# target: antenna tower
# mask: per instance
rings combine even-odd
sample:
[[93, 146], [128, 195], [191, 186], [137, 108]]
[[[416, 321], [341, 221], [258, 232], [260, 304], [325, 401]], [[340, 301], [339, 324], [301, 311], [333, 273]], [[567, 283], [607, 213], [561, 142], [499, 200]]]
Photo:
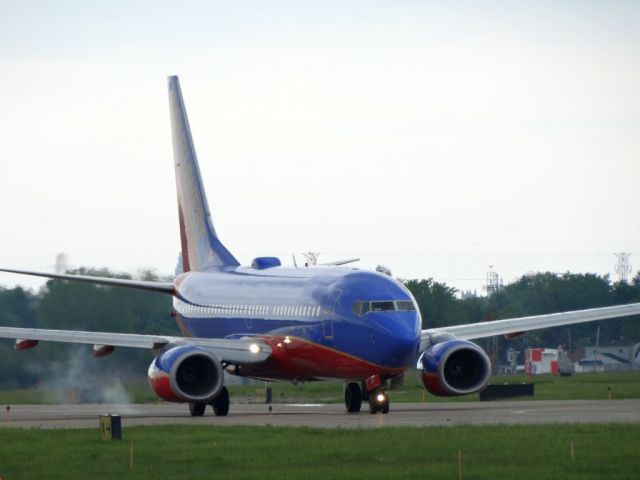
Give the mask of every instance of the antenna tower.
[[627, 279], [632, 270], [631, 264], [629, 262], [629, 258], [632, 253], [624, 252], [613, 253], [617, 257], [618, 261], [614, 268], [616, 273], [619, 277], [620, 281], [627, 282]]
[[69, 269], [68, 262], [68, 255], [65, 253], [60, 253], [56, 255], [54, 270], [56, 274], [62, 274], [66, 273]]
[[499, 275], [493, 270], [493, 265], [489, 265], [489, 270], [486, 277], [488, 282], [482, 288], [487, 292], [487, 296], [491, 296], [503, 287], [503, 282]]

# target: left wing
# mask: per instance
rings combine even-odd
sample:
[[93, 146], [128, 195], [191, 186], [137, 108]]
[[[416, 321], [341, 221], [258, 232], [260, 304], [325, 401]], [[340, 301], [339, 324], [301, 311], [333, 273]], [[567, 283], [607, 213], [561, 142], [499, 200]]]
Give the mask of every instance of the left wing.
[[253, 337], [244, 339], [219, 339], [163, 336], [135, 334], [41, 329], [0, 327], [0, 338], [12, 338], [17, 340], [48, 341], [100, 345], [115, 347], [124, 347], [157, 349], [169, 344], [189, 344], [202, 347], [210, 351], [222, 362], [237, 363], [257, 363], [266, 360], [271, 354], [272, 348], [262, 339]]
[[434, 338], [443, 335], [468, 340], [498, 335], [517, 333], [544, 328], [615, 318], [640, 314], [640, 303], [631, 304], [558, 313], [474, 323], [447, 327], [441, 327], [422, 330], [421, 335], [421, 352], [429, 346]]

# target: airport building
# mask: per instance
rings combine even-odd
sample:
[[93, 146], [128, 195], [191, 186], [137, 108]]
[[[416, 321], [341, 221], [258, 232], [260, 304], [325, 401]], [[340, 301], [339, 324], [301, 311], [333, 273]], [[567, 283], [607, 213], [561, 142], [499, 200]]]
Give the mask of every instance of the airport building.
[[536, 348], [526, 349], [524, 353], [524, 370], [528, 375], [571, 373], [635, 370], [640, 369], [640, 343], [628, 345], [600, 346], [591, 346], [568, 353], [560, 347], [556, 349], [544, 348]]

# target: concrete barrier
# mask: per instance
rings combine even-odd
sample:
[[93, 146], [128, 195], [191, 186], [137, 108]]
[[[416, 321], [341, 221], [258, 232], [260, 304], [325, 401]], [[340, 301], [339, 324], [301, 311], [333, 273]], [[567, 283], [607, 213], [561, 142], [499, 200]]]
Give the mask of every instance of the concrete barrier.
[[479, 397], [480, 401], [489, 401], [524, 396], [534, 396], [534, 383], [524, 383], [522, 384], [512, 384], [492, 385], [488, 385], [484, 390], [479, 393]]

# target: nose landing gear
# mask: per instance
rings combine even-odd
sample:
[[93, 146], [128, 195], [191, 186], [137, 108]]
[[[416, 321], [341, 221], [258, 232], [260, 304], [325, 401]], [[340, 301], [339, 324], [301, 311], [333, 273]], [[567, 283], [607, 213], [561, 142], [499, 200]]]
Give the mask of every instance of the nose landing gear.
[[369, 413], [374, 414], [380, 412], [384, 414], [389, 414], [389, 399], [386, 393], [383, 389], [379, 389], [369, 394]]
[[369, 402], [369, 413], [374, 414], [380, 412], [386, 415], [389, 411], [389, 399], [384, 386], [380, 386], [375, 389], [370, 391], [355, 382], [350, 382], [346, 384], [344, 393], [345, 399], [345, 406], [348, 413], [355, 413], [360, 412], [363, 400]]

